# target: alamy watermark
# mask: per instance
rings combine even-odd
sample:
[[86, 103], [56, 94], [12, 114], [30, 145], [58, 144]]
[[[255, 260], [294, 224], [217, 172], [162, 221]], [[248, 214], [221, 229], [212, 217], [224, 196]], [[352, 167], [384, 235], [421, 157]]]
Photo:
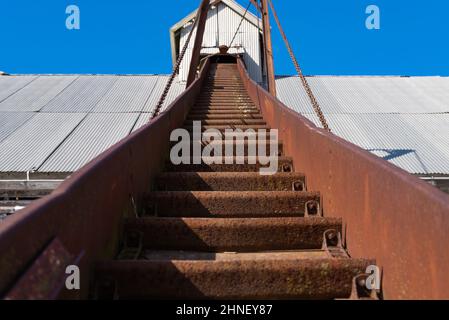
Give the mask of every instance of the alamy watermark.
[[80, 270], [78, 266], [74, 265], [70, 265], [66, 267], [65, 274], [67, 275], [65, 283], [65, 286], [67, 290], [80, 290]]
[[209, 129], [202, 133], [202, 128], [201, 121], [193, 121], [192, 133], [185, 129], [177, 129], [172, 132], [170, 138], [170, 142], [178, 142], [172, 148], [170, 154], [170, 159], [173, 165], [179, 165], [183, 164], [187, 165], [204, 163], [208, 165], [219, 164], [247, 164], [252, 165], [261, 164], [259, 171], [261, 175], [273, 175], [277, 173], [279, 160], [279, 143], [278, 130], [273, 129], [269, 130], [263, 129], [259, 130], [249, 129], [245, 130], [237, 129], [227, 129], [223, 132], [216, 129]]
[[78, 6], [76, 5], [70, 5], [66, 7], [66, 11], [65, 11], [68, 16], [67, 16], [65, 25], [68, 30], [80, 30], [80, 10]]
[[369, 16], [366, 18], [365, 25], [368, 30], [380, 30], [381, 26], [381, 18], [380, 8], [376, 5], [369, 5], [366, 9], [365, 13]]
[[[369, 30], [380, 30], [381, 26], [381, 14], [379, 6], [372, 4], [367, 6], [365, 12], [368, 16], [366, 18], [365, 23], [365, 27]], [[65, 12], [67, 16], [65, 23], [67, 30], [80, 30], [81, 25], [80, 9], [77, 5], [72, 4], [67, 6]]]
[[366, 282], [366, 288], [369, 290], [375, 290], [377, 291], [381, 289], [381, 271], [379, 267], [375, 265], [371, 265], [366, 268], [366, 273], [368, 276]]

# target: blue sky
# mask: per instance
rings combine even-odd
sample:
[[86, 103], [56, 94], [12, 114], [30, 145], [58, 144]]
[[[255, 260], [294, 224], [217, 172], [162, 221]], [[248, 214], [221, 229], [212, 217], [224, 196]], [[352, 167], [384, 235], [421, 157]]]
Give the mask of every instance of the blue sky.
[[[197, 7], [200, 0], [155, 1], [151, 0], [13, 0], [0, 0], [0, 7], [0, 70], [12, 73], [65, 73], [146, 74], [171, 73], [170, 43], [168, 29], [175, 23]], [[315, 0], [311, 1], [297, 0], [273, 0], [295, 51], [306, 74], [365, 75], [449, 75], [449, 23], [446, 16], [449, 12], [449, 1], [445, 0]], [[273, 20], [275, 66], [277, 74], [293, 74], [294, 70]], [[65, 8], [71, 4], [78, 5], [81, 11], [81, 30], [70, 31], [65, 28]], [[366, 30], [365, 25], [365, 8], [372, 3], [381, 9], [381, 30]], [[248, 0], [238, 0], [242, 5], [247, 6]]]

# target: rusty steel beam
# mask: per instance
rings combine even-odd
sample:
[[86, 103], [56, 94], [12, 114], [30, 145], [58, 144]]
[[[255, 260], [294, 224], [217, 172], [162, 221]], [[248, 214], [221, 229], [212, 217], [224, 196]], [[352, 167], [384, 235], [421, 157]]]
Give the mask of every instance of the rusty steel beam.
[[279, 135], [284, 143], [285, 152], [294, 158], [294, 168], [308, 176], [308, 190], [320, 190], [323, 197], [323, 208], [325, 217], [342, 217], [347, 226], [345, 235], [350, 254], [354, 257], [373, 256], [383, 270], [383, 294], [385, 299], [449, 299], [449, 251], [446, 244], [449, 227], [449, 196], [417, 178], [368, 152], [316, 126], [305, 118], [291, 110], [270, 94], [251, 80], [244, 67], [243, 61], [239, 60], [238, 64], [241, 75], [250, 96], [261, 109], [268, 124], [274, 128], [280, 128]]
[[[23, 291], [23, 286], [16, 281], [22, 276], [28, 275], [26, 289], [30, 292], [37, 292], [36, 298], [43, 298], [40, 286], [45, 285], [54, 286], [54, 277], [51, 266], [40, 268], [39, 279], [29, 276], [37, 257], [45, 250], [52, 239], [58, 238], [65, 250], [60, 250], [63, 254], [67, 253], [74, 257], [83, 256], [79, 266], [81, 270], [81, 286], [80, 297], [85, 299], [88, 295], [91, 268], [97, 260], [113, 258], [117, 254], [121, 223], [126, 216], [135, 216], [137, 208], [141, 205], [144, 196], [151, 188], [153, 180], [162, 172], [169, 149], [169, 137], [172, 130], [182, 126], [191, 107], [199, 94], [210, 65], [208, 59], [195, 82], [170, 105], [166, 111], [138, 130], [103, 153], [70, 177], [50, 195], [33, 203], [18, 214], [9, 217], [0, 224], [0, 297], [19, 289]], [[68, 260], [64, 256], [60, 256], [62, 262]], [[52, 255], [52, 260], [59, 255]]]
[[258, 0], [250, 0], [253, 5], [256, 9], [256, 11], [257, 9], [260, 13], [261, 9], [258, 3]]
[[200, 63], [200, 56], [201, 52], [204, 33], [207, 19], [207, 15], [210, 5], [210, 0], [202, 0], [201, 4], [199, 7], [196, 19], [196, 35], [191, 59], [187, 81], [186, 87], [189, 87], [194, 81], [196, 77], [198, 67]]
[[[77, 258], [73, 257], [64, 247], [62, 243], [58, 239], [54, 239], [33, 263], [26, 273], [19, 279], [14, 287], [5, 297], [6, 300], [45, 300], [49, 299], [78, 298], [76, 290], [71, 292], [71, 296], [62, 296], [63, 287], [67, 276], [65, 268], [69, 265], [75, 265], [79, 264], [82, 254]], [[36, 285], [30, 286], [31, 283]]]
[[274, 63], [272, 42], [271, 33], [271, 27], [267, 0], [261, 0], [261, 5], [263, 28], [264, 38], [264, 42], [265, 60], [267, 68], [267, 73], [268, 89], [271, 94], [276, 97], [277, 95], [275, 77]]

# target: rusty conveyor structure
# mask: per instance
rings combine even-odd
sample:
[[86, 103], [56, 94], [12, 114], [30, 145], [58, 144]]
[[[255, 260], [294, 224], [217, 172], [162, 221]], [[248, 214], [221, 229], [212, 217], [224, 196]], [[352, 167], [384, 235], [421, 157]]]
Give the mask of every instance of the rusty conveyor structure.
[[[115, 261], [100, 262], [96, 270], [98, 297], [112, 298], [110, 292], [116, 292], [117, 297], [127, 299], [173, 298], [182, 299], [222, 298], [227, 299], [272, 299], [276, 298], [317, 299], [346, 298], [351, 294], [353, 278], [364, 273], [367, 267], [375, 263], [361, 259], [349, 259], [338, 238], [342, 230], [342, 219], [320, 217], [320, 193], [306, 192], [304, 175], [293, 172], [292, 158], [284, 157], [280, 144], [279, 173], [271, 176], [263, 176], [258, 172], [261, 162], [249, 163], [249, 145], [258, 143], [259, 136], [247, 137], [239, 136], [231, 142], [235, 151], [239, 146], [245, 149], [245, 164], [207, 164], [203, 161], [199, 164], [166, 165], [167, 171], [156, 177], [156, 191], [149, 193], [145, 201], [145, 213], [143, 217], [126, 219], [124, 233], [128, 243]], [[268, 129], [265, 120], [246, 92], [234, 58], [217, 56], [213, 58], [201, 91], [184, 124], [185, 129], [192, 130], [194, 121], [201, 121], [203, 131], [211, 127], [223, 131], [228, 128], [241, 129]], [[269, 141], [264, 141], [264, 148], [269, 149]]]
[[[300, 115], [293, 112], [250, 78], [241, 57], [218, 53], [206, 58], [186, 90], [164, 111], [145, 126], [111, 148], [70, 177], [50, 195], [42, 198], [0, 224], [0, 296], [6, 299], [261, 299], [337, 299], [357, 298], [414, 299], [449, 299], [449, 253], [445, 245], [449, 228], [449, 196], [392, 165], [316, 126]], [[259, 175], [260, 163], [252, 164], [246, 156], [243, 164], [174, 164], [168, 161], [171, 146], [170, 135], [175, 128], [192, 129], [194, 121], [201, 121], [204, 129], [279, 129], [279, 171], [273, 176]], [[382, 269], [381, 290], [375, 295], [363, 288], [367, 267], [375, 265]], [[81, 289], [69, 291], [64, 287], [67, 265], [78, 265], [81, 271]], [[232, 141], [233, 147], [242, 146], [247, 150], [258, 138], [243, 138]], [[199, 49], [191, 64], [199, 66]], [[200, 10], [199, 17], [204, 16], [206, 11]]]

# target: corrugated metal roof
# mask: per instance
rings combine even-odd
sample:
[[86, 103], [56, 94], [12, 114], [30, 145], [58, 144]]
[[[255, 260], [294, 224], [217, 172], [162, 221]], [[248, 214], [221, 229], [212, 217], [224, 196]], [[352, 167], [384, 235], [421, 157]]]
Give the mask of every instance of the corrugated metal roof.
[[0, 112], [0, 143], [32, 117], [34, 116], [34, 113], [8, 113]]
[[[0, 87], [0, 95], [9, 96], [0, 105], [0, 110], [8, 110], [0, 113], [0, 172], [23, 172], [35, 168], [42, 172], [70, 172], [74, 171], [148, 121], [150, 114], [155, 108], [168, 80], [167, 75], [117, 76], [102, 76], [96, 75], [86, 76], [13, 76]], [[170, 90], [164, 105], [164, 110], [184, 89], [184, 85], [175, 82]], [[29, 110], [35, 112], [23, 112]]]
[[78, 112], [82, 113], [91, 111], [112, 87], [119, 77], [115, 76], [81, 76], [75, 81], [65, 90], [42, 109], [43, 112]]
[[[20, 112], [33, 111], [39, 111], [59, 94], [68, 86], [77, 79], [77, 76], [40, 76], [23, 88], [12, 95], [7, 99], [0, 103], [0, 111]], [[23, 83], [23, 76], [11, 77], [11, 82]]]
[[0, 144], [0, 172], [25, 172], [34, 168], [38, 168], [58, 147], [70, 134], [86, 115], [81, 113], [38, 113], [32, 119], [27, 122], [8, 137]]
[[113, 112], [117, 112], [121, 113], [128, 112], [141, 112], [147, 101], [152, 94], [157, 82], [158, 82], [160, 77], [136, 76], [120, 76], [113, 86], [110, 91], [105, 94], [97, 105], [91, 112], [104, 112], [108, 113]]
[[[311, 86], [329, 123], [333, 133], [367, 150], [412, 173], [426, 175], [449, 175], [449, 78], [437, 77], [320, 77], [308, 78]], [[277, 82], [278, 97], [289, 107], [302, 114], [317, 125], [321, 127], [298, 77], [278, 77]]]
[[7, 76], [3, 76], [1, 77], [0, 78], [0, 102], [2, 102], [9, 97], [24, 87], [37, 78], [36, 76], [23, 76], [17, 77]]
[[[141, 112], [150, 113], [154, 111], [158, 103], [168, 81], [169, 77], [159, 77], [159, 78], [151, 95], [147, 101]], [[185, 89], [185, 84], [182, 84], [177, 81], [175, 81], [172, 85], [168, 93], [165, 101], [160, 111], [164, 111]]]
[[[76, 76], [9, 76], [0, 78], [0, 97], [7, 97], [0, 104], [0, 172], [23, 172], [35, 167], [42, 172], [70, 172], [77, 169], [116, 142], [147, 122], [158, 101], [168, 79], [167, 75], [129, 76]], [[421, 174], [449, 174], [449, 78], [435, 77], [343, 77], [322, 76], [308, 78], [334, 133], [412, 173]], [[304, 115], [318, 125], [318, 121], [297, 77], [279, 77], [277, 81], [279, 98], [289, 107]], [[167, 98], [163, 111], [184, 89], [184, 85], [175, 82]]]
[[133, 132], [139, 129], [143, 126], [149, 122], [151, 115], [151, 113], [141, 113], [133, 129]]
[[[425, 175], [432, 174], [449, 174], [449, 114], [330, 114], [326, 116], [333, 133], [367, 150], [412, 173]], [[315, 116], [307, 113], [306, 117], [319, 126], [319, 122]]]
[[[309, 77], [309, 82], [325, 114], [361, 113], [438, 113], [449, 112], [449, 82], [448, 78], [436, 77], [410, 78], [404, 77], [346, 77], [342, 76], [336, 77], [330, 76], [326, 77]], [[313, 113], [309, 100], [298, 77], [279, 77], [276, 82], [279, 97], [285, 104], [301, 114]]]
[[134, 126], [139, 115], [135, 113], [119, 114], [121, 113], [91, 113], [84, 120], [66, 140], [62, 144], [47, 160], [43, 165], [39, 167], [39, 172], [72, 172], [77, 170], [101, 153], [129, 134]]

